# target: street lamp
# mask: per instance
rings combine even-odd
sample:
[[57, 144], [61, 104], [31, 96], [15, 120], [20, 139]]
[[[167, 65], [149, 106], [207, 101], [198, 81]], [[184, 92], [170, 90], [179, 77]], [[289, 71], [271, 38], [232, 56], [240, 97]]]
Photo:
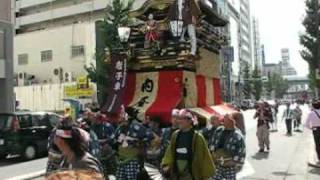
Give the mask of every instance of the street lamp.
[[183, 21], [181, 20], [171, 20], [170, 23], [170, 30], [174, 38], [179, 38], [181, 36], [183, 29]]
[[121, 43], [125, 43], [128, 42], [130, 36], [131, 30], [129, 27], [118, 27], [118, 33]]

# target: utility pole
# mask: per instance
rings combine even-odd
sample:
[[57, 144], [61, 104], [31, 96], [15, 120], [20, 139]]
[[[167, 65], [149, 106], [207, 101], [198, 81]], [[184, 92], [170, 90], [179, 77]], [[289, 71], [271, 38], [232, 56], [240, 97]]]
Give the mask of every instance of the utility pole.
[[[316, 77], [318, 77], [318, 73], [320, 72], [320, 34], [319, 30], [320, 22], [319, 23], [320, 19], [320, 10], [319, 8], [320, 0], [317, 0], [316, 3], [316, 24], [317, 32], [316, 30], [317, 40], [317, 52], [316, 56], [318, 61], [318, 66], [316, 72]], [[317, 87], [316, 92], [316, 96], [317, 100], [319, 98], [320, 88], [320, 79], [316, 79], [316, 87]]]
[[12, 7], [11, 0], [0, 0], [0, 112], [10, 112], [14, 111], [14, 102], [15, 100], [13, 92], [13, 33], [12, 16], [11, 11]]
[[239, 66], [238, 81], [238, 99], [237, 97], [239, 105], [241, 104], [241, 94], [242, 96], [241, 89], [241, 83], [242, 67], [242, 63], [243, 65], [242, 60], [242, 40], [241, 33], [242, 35], [241, 30], [241, 16], [240, 14], [239, 24], [238, 29], [239, 27]]

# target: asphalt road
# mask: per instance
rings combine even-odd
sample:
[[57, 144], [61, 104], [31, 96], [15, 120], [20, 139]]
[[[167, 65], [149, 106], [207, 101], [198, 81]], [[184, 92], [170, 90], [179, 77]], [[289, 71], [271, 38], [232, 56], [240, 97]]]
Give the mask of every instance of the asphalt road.
[[[310, 130], [304, 129], [303, 133], [294, 133], [294, 135], [290, 137], [285, 135], [285, 123], [280, 121], [280, 117], [282, 116], [282, 111], [284, 107], [281, 107], [278, 115], [279, 123], [279, 131], [271, 134], [271, 149], [270, 153], [257, 153], [258, 149], [256, 134], [256, 120], [252, 119], [255, 111], [251, 110], [244, 112], [247, 131], [246, 141], [247, 147], [247, 161], [242, 171], [238, 174], [238, 178], [242, 180], [320, 180], [320, 169], [311, 168], [307, 164], [314, 155], [313, 138]], [[9, 159], [0, 162], [0, 179], [25, 179], [30, 176], [39, 174], [39, 173], [43, 172], [46, 165], [46, 158], [44, 158], [26, 162], [19, 161], [18, 159]], [[304, 121], [307, 111], [307, 107], [303, 107], [304, 111]], [[42, 179], [38, 177], [37, 179]]]
[[4, 160], [0, 162], [0, 179], [4, 180], [5, 179], [18, 180], [23, 179], [27, 179], [31, 176], [35, 176], [40, 173], [44, 172], [44, 168], [46, 167], [47, 158], [43, 158], [25, 162], [26, 161], [22, 161], [18, 158], [9, 158], [11, 159]]
[[[278, 115], [278, 132], [273, 132], [270, 134], [271, 148], [270, 153], [258, 153], [258, 144], [256, 136], [256, 123], [253, 127], [251, 122], [257, 123], [253, 118], [254, 111], [246, 111], [246, 124], [250, 126], [247, 131], [246, 143], [247, 147], [247, 160], [252, 168], [250, 175], [241, 179], [244, 180], [320, 180], [320, 169], [313, 168], [308, 166], [308, 162], [314, 159], [314, 149], [313, 138], [310, 130], [306, 129], [303, 129], [303, 133], [294, 133], [293, 136], [286, 136], [285, 122], [281, 120], [284, 106], [281, 106]], [[305, 120], [309, 110], [307, 106], [303, 106], [303, 123]], [[245, 167], [243, 171], [247, 171]]]

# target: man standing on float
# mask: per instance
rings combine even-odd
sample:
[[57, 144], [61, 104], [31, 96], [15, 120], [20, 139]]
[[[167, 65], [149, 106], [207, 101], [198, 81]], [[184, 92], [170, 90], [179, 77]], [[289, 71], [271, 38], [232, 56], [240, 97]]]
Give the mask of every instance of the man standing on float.
[[194, 58], [196, 54], [197, 47], [196, 28], [197, 20], [200, 16], [201, 15], [201, 11], [196, 1], [194, 0], [175, 0], [175, 1], [171, 7], [169, 13], [169, 19], [172, 20], [182, 20], [183, 22], [183, 31], [180, 38], [180, 41], [185, 41], [185, 32], [188, 31], [188, 34], [190, 38], [191, 44], [191, 57]]

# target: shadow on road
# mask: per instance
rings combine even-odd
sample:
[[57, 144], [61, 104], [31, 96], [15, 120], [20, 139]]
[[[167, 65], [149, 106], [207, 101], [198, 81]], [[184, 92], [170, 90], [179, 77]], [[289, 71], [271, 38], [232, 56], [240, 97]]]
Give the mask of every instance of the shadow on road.
[[12, 156], [14, 157], [9, 157], [5, 159], [1, 159], [0, 162], [0, 167], [7, 166], [20, 163], [24, 162], [26, 161], [24, 161], [18, 156]]
[[257, 160], [268, 159], [269, 155], [269, 153], [268, 152], [262, 153], [258, 153], [260, 152], [256, 153], [255, 155], [251, 156], [252, 158]]
[[277, 176], [286, 176], [284, 177], [288, 176], [292, 176], [296, 174], [290, 174], [292, 173], [277, 171], [279, 172], [273, 172], [272, 174], [276, 175]]
[[313, 168], [309, 170], [309, 173], [313, 174], [320, 175], [320, 168]]
[[[8, 166], [13, 165], [19, 164], [22, 163], [27, 162], [29, 161], [25, 160], [18, 155], [10, 155], [5, 159], [0, 159], [0, 167]], [[41, 156], [35, 159], [40, 159], [44, 157], [42, 156]]]

